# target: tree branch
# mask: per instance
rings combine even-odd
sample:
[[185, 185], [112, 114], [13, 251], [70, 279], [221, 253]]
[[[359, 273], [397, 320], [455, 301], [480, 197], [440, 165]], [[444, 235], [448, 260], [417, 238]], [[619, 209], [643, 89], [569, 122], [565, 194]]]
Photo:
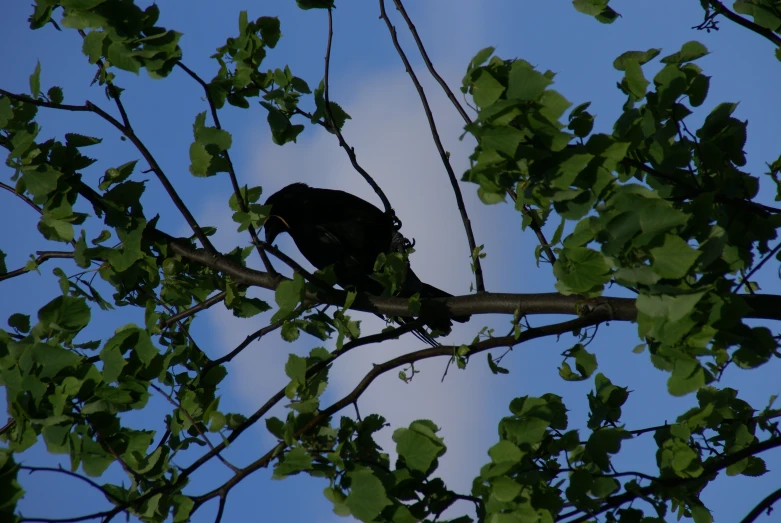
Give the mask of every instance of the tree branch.
[[459, 185], [449, 159], [449, 154], [445, 150], [440, 139], [430, 106], [424, 91], [411, 65], [399, 43], [395, 27], [392, 24], [386, 12], [384, 0], [380, 0], [380, 17], [384, 20], [389, 31], [394, 45], [409, 75], [413, 82], [421, 100], [435, 144], [446, 170], [454, 192], [457, 204], [465, 230], [470, 250], [470, 256], [473, 261], [476, 283], [476, 288], [479, 293], [485, 292], [482, 270], [474, 236], [471, 224], [465, 206]]
[[741, 521], [741, 523], [753, 523], [763, 512], [767, 511], [768, 517], [773, 510], [772, 505], [781, 498], [781, 487], [767, 496], [750, 511]]
[[[219, 118], [217, 108], [214, 102], [206, 82], [198, 75], [180, 61], [175, 64], [184, 71], [203, 88], [215, 127], [221, 130], [222, 128]], [[238, 205], [242, 212], [248, 212], [247, 204], [242, 195], [233, 164], [228, 150], [223, 151], [227, 166], [229, 176]], [[267, 271], [273, 274], [275, 272], [267, 256], [258, 245], [259, 237], [254, 226], [249, 224], [248, 231], [259, 255]]]
[[[746, 458], [777, 447], [781, 446], [781, 437], [774, 437], [754, 445], [751, 445], [717, 460], [705, 464], [703, 473], [698, 478], [676, 478], [663, 481], [663, 487], [669, 487], [699, 482], [708, 481], [720, 471]], [[566, 523], [582, 523], [593, 519], [600, 514], [634, 500], [652, 493], [656, 487], [651, 485], [632, 492], [628, 492], [606, 498], [600, 508], [571, 520]], [[561, 521], [570, 515], [564, 515], [557, 518], [556, 521]]]
[[[613, 321], [635, 321], [637, 312], [634, 299], [607, 297], [588, 299], [576, 295], [568, 296], [556, 293], [521, 294], [503, 293], [483, 293], [430, 300], [444, 305], [451, 316], [463, 316], [473, 314], [513, 314], [517, 311], [522, 315], [557, 314], [569, 314], [574, 315], [585, 312], [601, 303], [608, 304], [613, 310]], [[284, 278], [245, 267], [219, 254], [209, 253], [202, 249], [195, 248], [159, 231], [147, 229], [147, 233], [167, 241], [172, 251], [181, 256], [230, 275], [238, 282], [274, 290]], [[350, 309], [389, 316], [412, 317], [407, 298], [389, 297], [379, 297], [366, 294], [359, 294]], [[759, 319], [781, 320], [781, 296], [765, 294], [740, 295], [753, 310], [747, 317]], [[331, 288], [328, 296], [318, 293], [307, 293], [305, 300], [309, 302], [342, 306], [345, 302], [346, 292]]]
[[727, 8], [723, 3], [717, 0], [709, 0], [709, 3], [718, 14], [721, 14], [733, 22], [767, 39], [777, 46], [781, 47], [781, 37], [777, 35], [772, 31], [753, 22], [741, 16]]
[[[427, 67], [430, 74], [439, 84], [464, 121], [466, 125], [472, 124], [472, 120], [442, 77], [439, 75], [430, 59], [414, 24], [405, 9], [401, 0], [393, 0], [396, 7], [406, 22], [409, 29], [416, 43], [422, 58]], [[531, 221], [530, 226], [537, 237], [540, 244], [548, 257], [548, 261], [552, 264], [557, 260], [543, 232], [536, 215], [529, 206], [523, 205], [524, 213], [530, 217]], [[512, 189], [507, 189], [506, 192], [514, 202], [518, 197]]]
[[174, 323], [194, 315], [198, 312], [209, 308], [215, 304], [223, 301], [226, 295], [226, 291], [221, 291], [198, 304], [188, 309], [173, 315], [161, 323], [163, 327], [168, 327]]
[[96, 105], [87, 100], [83, 106], [60, 104], [56, 104], [32, 98], [26, 95], [15, 94], [0, 88], [0, 94], [9, 98], [25, 103], [29, 103], [41, 107], [77, 112], [90, 112], [98, 115], [113, 126], [135, 146], [145, 159], [161, 183], [171, 199], [205, 249], [215, 252], [214, 248], [181, 198], [160, 167], [151, 153], [144, 144], [135, 134], [132, 128], [125, 125]]
[[[402, 366], [436, 357], [451, 357], [457, 346], [438, 346], [417, 351], [400, 356], [374, 366], [351, 392], [319, 413], [293, 435], [296, 440], [324, 423], [334, 414], [356, 402], [374, 380], [381, 375]], [[541, 337], [566, 333], [610, 320], [611, 312], [609, 307], [601, 307], [585, 317], [544, 327], [528, 329], [520, 334], [517, 338], [513, 335], [489, 339], [471, 345], [468, 355], [470, 356], [496, 347], [513, 346]], [[254, 472], [265, 467], [288, 445], [281, 442], [264, 455], [243, 469], [218, 488], [195, 498], [198, 505], [210, 499], [224, 494]]]
[[0, 188], [4, 189], [10, 192], [21, 199], [29, 206], [36, 210], [40, 215], [44, 214], [40, 207], [37, 205], [29, 198], [23, 194], [18, 193], [14, 188], [7, 184], [0, 182]]
[[[73, 258], [74, 254], [71, 252], [49, 251], [36, 251], [37, 257], [34, 261], [37, 266], [50, 259], [58, 259]], [[25, 267], [19, 268], [1, 275], [0, 276], [0, 281], [7, 280], [26, 273], [32, 270]]]

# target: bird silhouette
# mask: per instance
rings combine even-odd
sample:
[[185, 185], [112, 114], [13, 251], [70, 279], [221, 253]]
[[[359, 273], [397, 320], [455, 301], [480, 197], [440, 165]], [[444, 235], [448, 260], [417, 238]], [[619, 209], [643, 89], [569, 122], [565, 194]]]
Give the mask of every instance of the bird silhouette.
[[[289, 233], [300, 252], [311, 264], [319, 269], [333, 266], [337, 282], [341, 287], [380, 296], [385, 288], [380, 282], [373, 278], [375, 262], [381, 253], [388, 254], [402, 250], [409, 243], [397, 230], [394, 218], [363, 199], [343, 191], [310, 187], [303, 183], [293, 183], [276, 192], [266, 200], [266, 205], [271, 205], [270, 215], [264, 226], [266, 242], [272, 245], [278, 234]], [[419, 292], [422, 299], [451, 297], [448, 293], [421, 281], [407, 265], [404, 283], [396, 295], [408, 298]], [[424, 307], [424, 319], [428, 327], [443, 334], [449, 333], [452, 327], [452, 321], [467, 322], [470, 316], [447, 317], [441, 310], [425, 315]], [[430, 333], [421, 328], [414, 332], [420, 339], [434, 346], [438, 345]], [[396, 320], [404, 324], [403, 319]]]

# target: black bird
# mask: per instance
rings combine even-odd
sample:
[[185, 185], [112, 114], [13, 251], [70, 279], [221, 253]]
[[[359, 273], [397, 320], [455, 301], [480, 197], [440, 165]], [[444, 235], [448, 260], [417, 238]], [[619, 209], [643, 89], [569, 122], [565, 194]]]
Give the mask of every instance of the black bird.
[[[292, 183], [267, 198], [266, 205], [271, 205], [271, 213], [264, 226], [267, 243], [271, 244], [279, 234], [286, 232], [290, 234], [299, 250], [310, 263], [319, 269], [333, 265], [337, 283], [342, 287], [380, 296], [383, 290], [382, 284], [372, 278], [375, 262], [379, 254], [395, 252], [405, 240], [395, 229], [393, 218], [365, 200], [344, 191], [308, 187], [305, 183]], [[451, 297], [449, 293], [424, 283], [408, 267], [404, 286], [398, 295], [408, 297], [419, 292], [422, 299]], [[435, 317], [426, 318], [427, 325], [431, 328], [447, 334], [452, 326], [451, 320], [436, 313]], [[421, 329], [414, 333], [421, 339], [433, 345], [438, 345], [429, 333]], [[459, 316], [451, 319], [460, 322], [468, 321], [470, 316]]]

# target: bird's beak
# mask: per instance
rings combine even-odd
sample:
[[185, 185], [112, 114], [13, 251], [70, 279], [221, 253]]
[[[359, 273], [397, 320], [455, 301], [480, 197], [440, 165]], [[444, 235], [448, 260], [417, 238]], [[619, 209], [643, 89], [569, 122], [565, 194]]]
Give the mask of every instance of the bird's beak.
[[272, 244], [277, 235], [290, 229], [289, 224], [281, 216], [272, 214], [268, 216], [264, 224], [266, 240], [267, 244]]

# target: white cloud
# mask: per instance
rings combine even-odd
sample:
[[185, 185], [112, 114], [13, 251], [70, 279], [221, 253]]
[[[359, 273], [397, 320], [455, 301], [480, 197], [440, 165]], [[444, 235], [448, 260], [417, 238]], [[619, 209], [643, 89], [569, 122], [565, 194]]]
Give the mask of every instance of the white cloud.
[[[356, 150], [360, 164], [380, 183], [404, 224], [402, 232], [418, 242], [411, 262], [420, 278], [455, 294], [467, 294], [472, 276], [469, 266], [469, 249], [450, 183], [434, 145], [417, 95], [407, 76], [379, 74], [355, 86], [354, 97], [342, 97], [343, 105], [352, 118], [344, 129], [345, 138]], [[442, 460], [439, 471], [450, 487], [466, 493], [485, 458], [484, 449], [496, 439], [495, 429], [484, 430], [495, 425], [495, 416], [482, 407], [487, 400], [486, 365], [472, 364], [466, 372], [452, 366], [444, 383], [440, 382], [447, 361], [443, 358], [415, 365], [420, 372], [408, 386], [393, 371], [377, 379], [359, 401], [360, 414], [379, 413], [387, 418], [392, 428], [384, 431], [380, 441], [386, 451], [393, 451], [392, 430], [420, 418], [433, 419], [441, 428], [449, 451]], [[263, 184], [265, 196], [296, 180], [315, 186], [346, 190], [379, 205], [379, 199], [350, 164], [346, 154], [338, 147], [336, 138], [322, 131], [297, 143], [279, 147], [267, 140], [253, 139], [264, 144], [256, 150], [253, 163], [258, 177], [250, 183]], [[290, 346], [274, 335], [244, 352], [232, 368], [232, 386], [252, 410], [285, 383], [283, 368], [289, 351], [301, 351], [317, 345], [311, 337]], [[340, 360], [331, 373], [331, 385], [324, 404], [339, 398], [351, 391], [373, 365], [423, 346], [410, 335], [401, 340], [359, 348]], [[464, 123], [444, 97], [432, 92], [432, 104], [442, 136], [458, 178], [464, 172], [473, 144], [458, 141]], [[245, 337], [248, 327], [223, 310], [212, 315], [215, 330], [224, 348], [234, 347]], [[476, 199], [472, 185], [461, 184], [474, 223], [488, 223], [488, 216], [499, 208], [487, 208]], [[498, 232], [494, 238], [486, 236], [497, 226], [478, 228], [478, 241], [490, 245], [486, 269], [490, 270], [492, 261], [504, 258]], [[452, 339], [469, 341], [485, 322], [485, 316], [455, 329]], [[374, 316], [356, 313], [361, 317], [364, 335], [379, 331], [384, 323]], [[210, 221], [225, 231], [232, 228], [222, 208]], [[280, 241], [281, 248], [301, 259], [291, 241]], [[339, 413], [353, 417], [355, 411]]]

